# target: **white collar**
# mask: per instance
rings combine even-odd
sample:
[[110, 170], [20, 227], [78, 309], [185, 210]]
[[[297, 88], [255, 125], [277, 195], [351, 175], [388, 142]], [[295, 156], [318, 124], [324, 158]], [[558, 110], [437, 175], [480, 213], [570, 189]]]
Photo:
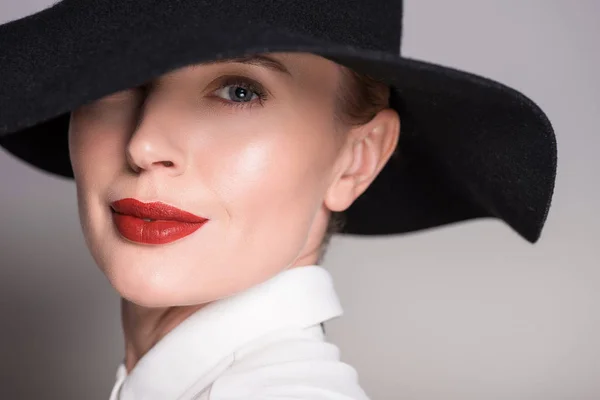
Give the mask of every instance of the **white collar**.
[[332, 277], [327, 270], [317, 265], [311, 265], [286, 270], [265, 282], [232, 296], [209, 304], [190, 316], [166, 335], [141, 358], [128, 376], [124, 364], [119, 365], [114, 393], [123, 381], [119, 399], [123, 400], [142, 399], [175, 399], [219, 362], [245, 343], [276, 330], [290, 328], [306, 328], [342, 315], [342, 309], [333, 285]]

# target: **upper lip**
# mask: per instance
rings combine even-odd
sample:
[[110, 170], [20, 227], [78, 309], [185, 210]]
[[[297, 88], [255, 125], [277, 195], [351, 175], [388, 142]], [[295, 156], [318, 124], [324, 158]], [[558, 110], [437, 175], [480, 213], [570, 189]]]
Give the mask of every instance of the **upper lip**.
[[160, 202], [155, 202], [145, 203], [132, 198], [125, 198], [111, 203], [111, 208], [117, 213], [129, 215], [142, 219], [163, 220], [168, 220], [192, 223], [199, 223], [207, 221], [207, 219], [193, 214], [170, 205]]

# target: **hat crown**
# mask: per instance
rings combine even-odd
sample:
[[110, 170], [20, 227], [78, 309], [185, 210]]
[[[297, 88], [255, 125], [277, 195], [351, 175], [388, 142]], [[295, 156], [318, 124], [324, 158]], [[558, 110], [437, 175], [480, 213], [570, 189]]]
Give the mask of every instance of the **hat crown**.
[[[212, 0], [207, 3], [228, 3], [230, 12], [240, 12], [244, 15], [253, 17], [269, 25], [286, 27], [294, 32], [324, 39], [337, 43], [365, 49], [384, 51], [399, 54], [401, 41], [402, 15], [402, 0], [267, 0], [249, 2], [241, 2], [237, 0]], [[246, 3], [240, 7], [240, 3]]]
[[[116, 27], [135, 30], [140, 24], [159, 30], [180, 29], [180, 20], [197, 26], [214, 26], [220, 31], [235, 33], [236, 28], [242, 34], [251, 24], [264, 26], [267, 30], [284, 30], [296, 34], [326, 40], [338, 44], [364, 49], [389, 52], [398, 55], [400, 50], [402, 21], [403, 0], [253, 0], [118, 0], [64, 0], [55, 5], [80, 13], [77, 19], [89, 19], [95, 29], [112, 29]], [[65, 16], [67, 24], [70, 16]]]

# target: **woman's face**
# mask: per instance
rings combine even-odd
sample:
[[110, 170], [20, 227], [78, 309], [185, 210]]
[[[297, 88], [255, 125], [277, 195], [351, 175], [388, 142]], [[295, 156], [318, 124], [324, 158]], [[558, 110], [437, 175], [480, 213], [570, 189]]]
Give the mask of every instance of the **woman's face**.
[[[346, 135], [340, 132], [333, 117], [340, 71], [335, 63], [313, 54], [267, 54], [274, 62], [261, 58], [189, 66], [171, 72], [145, 86], [115, 93], [75, 110], [72, 114], [69, 136], [70, 153], [76, 181], [82, 227], [91, 255], [122, 297], [141, 305], [166, 306], [198, 304], [224, 297], [259, 283], [290, 267], [315, 263], [327, 219], [324, 197], [338, 174]], [[186, 225], [180, 223], [169, 231], [156, 229], [158, 222], [145, 222], [118, 215], [113, 211], [114, 201], [133, 198], [143, 203], [162, 202], [208, 220], [203, 224], [194, 225], [194, 232], [176, 240], [169, 233]]]

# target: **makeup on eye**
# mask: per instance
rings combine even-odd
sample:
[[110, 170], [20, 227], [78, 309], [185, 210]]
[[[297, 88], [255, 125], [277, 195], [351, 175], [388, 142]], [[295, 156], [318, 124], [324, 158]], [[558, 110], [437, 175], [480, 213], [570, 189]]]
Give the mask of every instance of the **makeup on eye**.
[[247, 107], [259, 103], [261, 106], [269, 96], [267, 91], [262, 84], [253, 79], [240, 76], [224, 76], [219, 79], [219, 85], [217, 89], [212, 92], [216, 97], [222, 100], [223, 104], [232, 107]]
[[[244, 75], [223, 75], [214, 80], [205, 90], [206, 97], [210, 99], [217, 100], [224, 106], [236, 108], [249, 108], [258, 105], [262, 106], [266, 100], [271, 97], [271, 93], [263, 84], [252, 78], [245, 76]], [[155, 82], [151, 81], [132, 88], [128, 89], [129, 95], [134, 97], [135, 93], [140, 93], [145, 97], [155, 90], [157, 86]]]

